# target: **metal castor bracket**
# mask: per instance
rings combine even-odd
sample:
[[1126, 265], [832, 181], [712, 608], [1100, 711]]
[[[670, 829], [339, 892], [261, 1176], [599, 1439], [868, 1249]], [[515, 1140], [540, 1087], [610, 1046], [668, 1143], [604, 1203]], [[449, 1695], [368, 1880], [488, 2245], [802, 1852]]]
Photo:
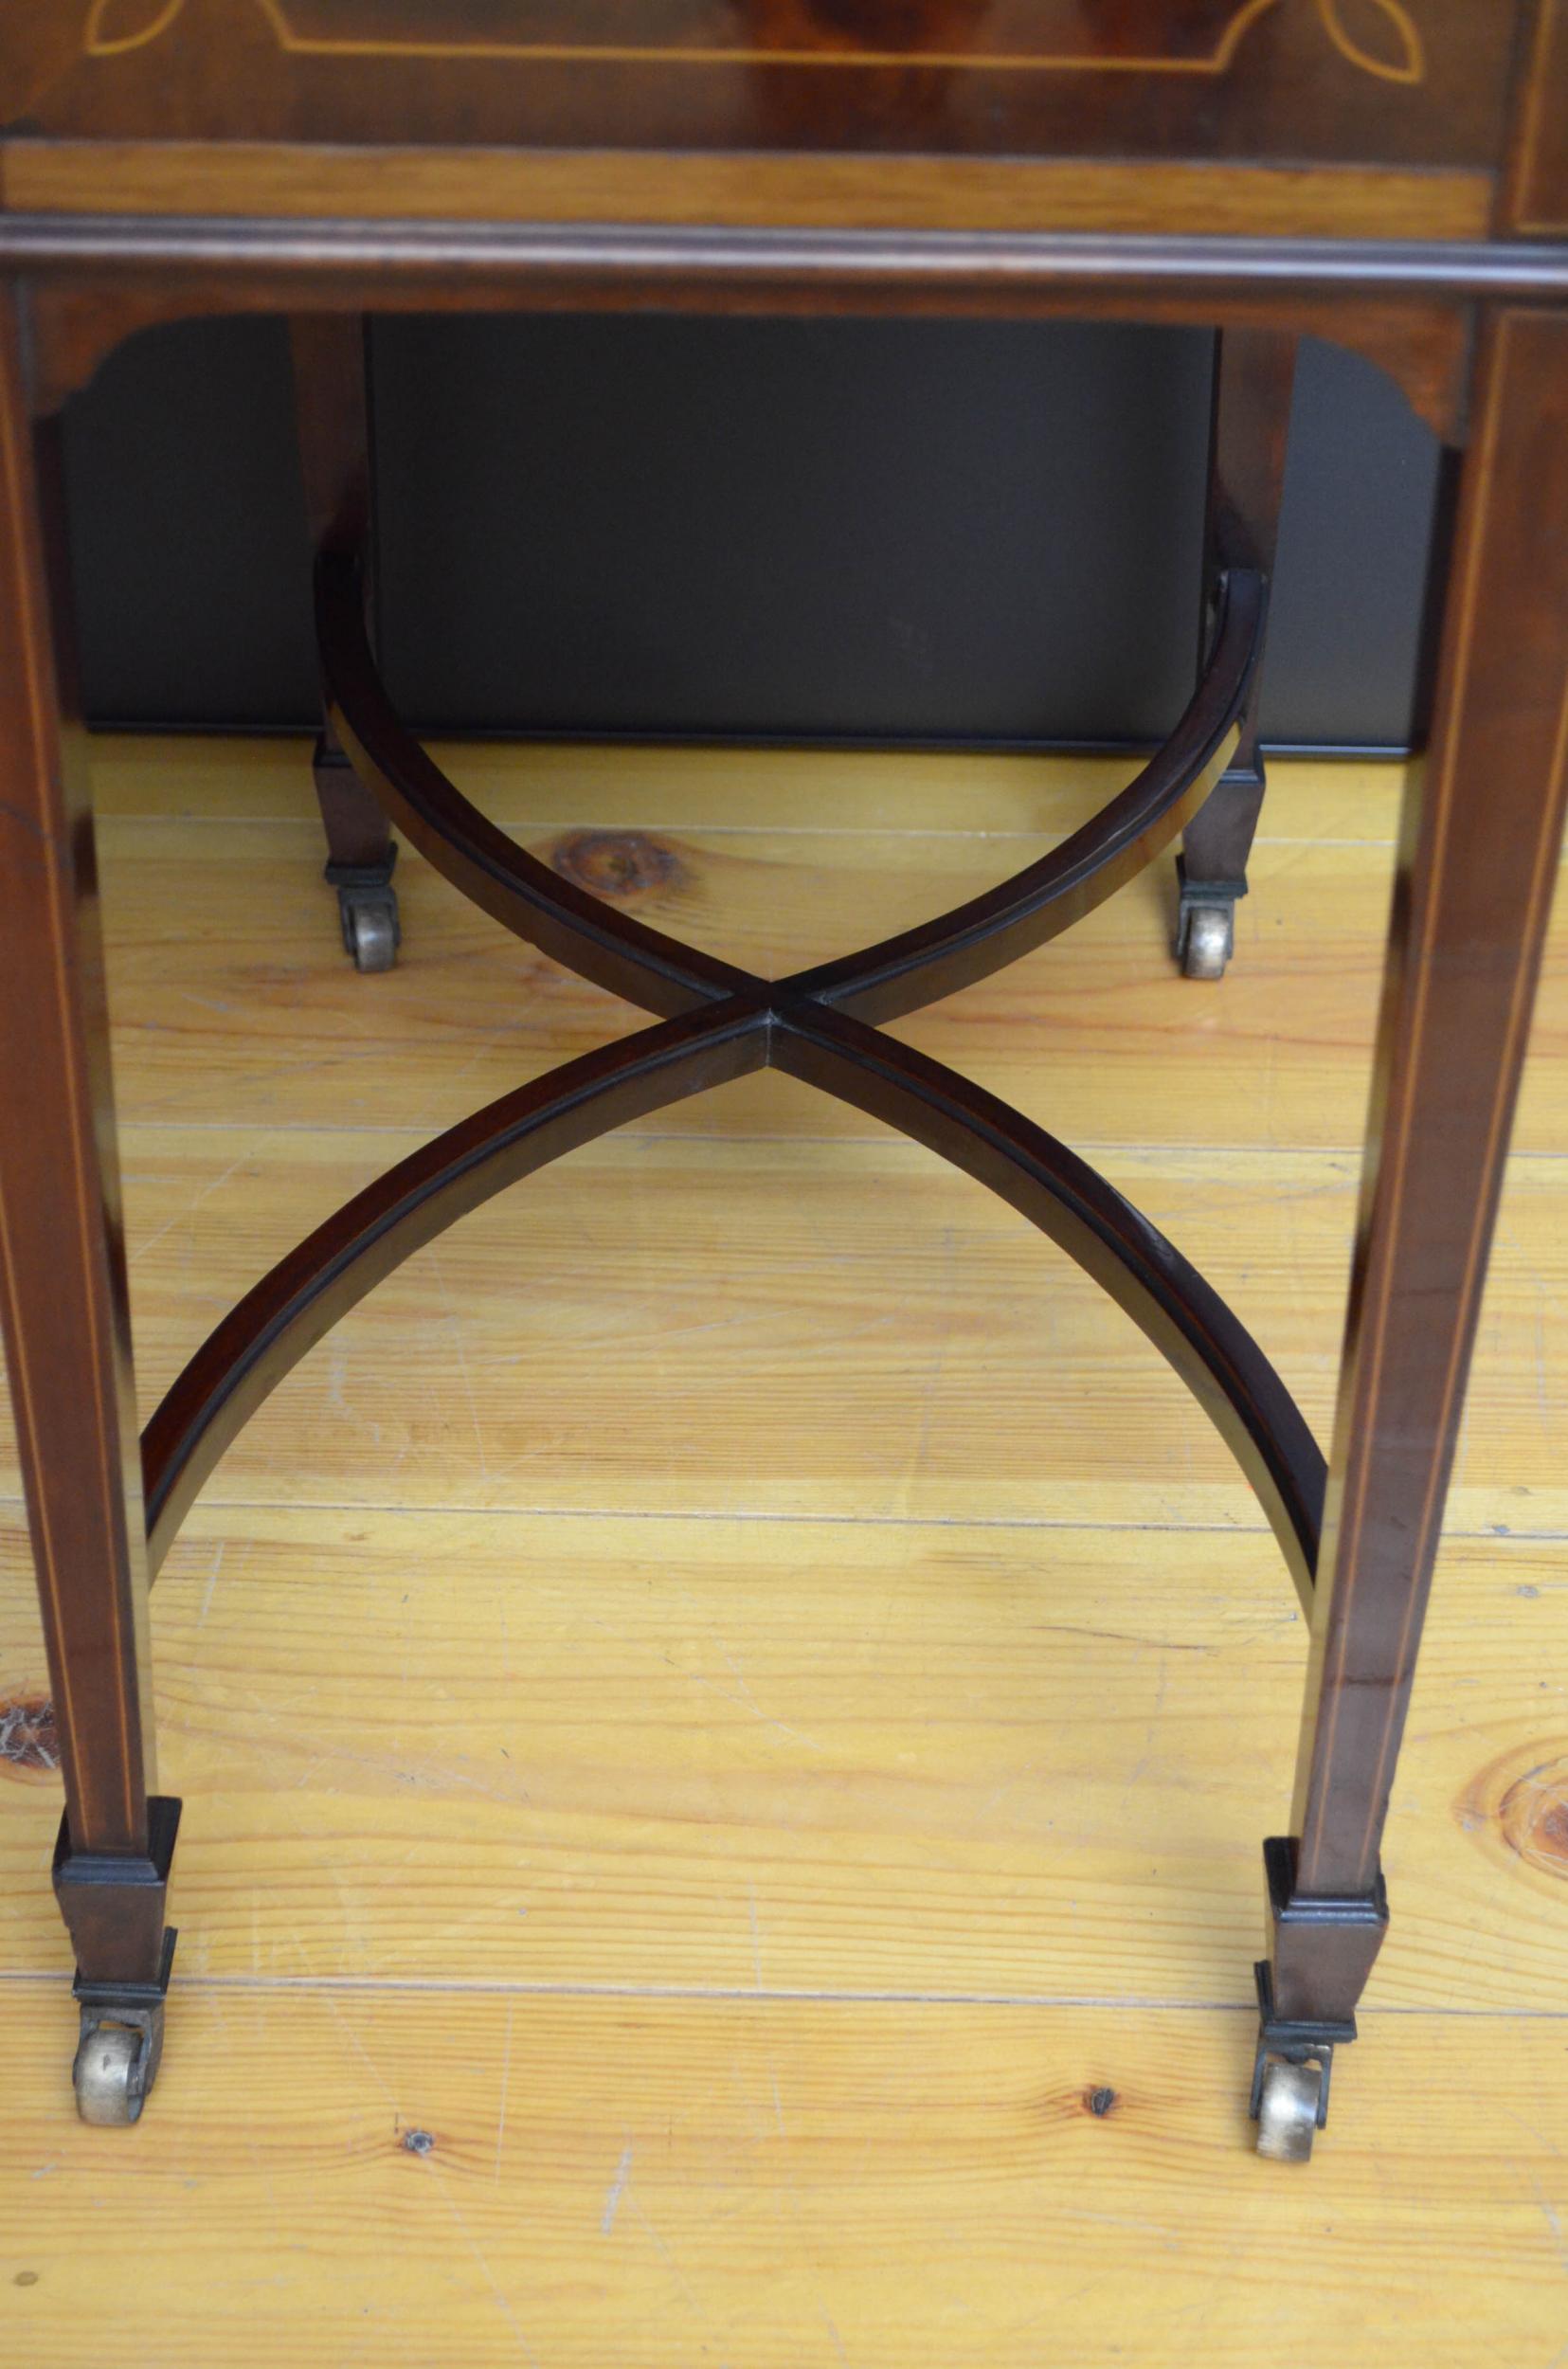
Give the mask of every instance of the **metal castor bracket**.
[[1187, 877], [1184, 858], [1178, 856], [1177, 864], [1180, 893], [1175, 952], [1184, 977], [1215, 981], [1223, 977], [1235, 946], [1235, 906], [1247, 893], [1246, 878], [1193, 881]]
[[344, 946], [360, 972], [381, 972], [393, 968], [401, 937], [397, 894], [391, 883], [397, 850], [393, 844], [385, 862], [366, 865], [328, 862], [323, 877], [337, 892]]
[[156, 2078], [162, 2047], [165, 2007], [177, 1934], [163, 1920], [182, 1806], [174, 1797], [150, 1796], [146, 1855], [74, 1848], [67, 1818], [63, 1818], [55, 1853], [53, 1884], [79, 1959], [73, 1993], [80, 2010], [79, 2038], [71, 2074], [81, 2119], [96, 2125], [123, 2125], [136, 2123]]
[[144, 1985], [88, 1983], [79, 1975], [72, 1990], [80, 2008], [80, 2038], [71, 2072], [81, 2120], [98, 2126], [135, 2125], [155, 2082], [162, 2051], [165, 2005], [176, 1937], [171, 1928], [166, 1932], [159, 1981]]
[[1253, 1967], [1260, 2013], [1250, 2107], [1251, 2119], [1257, 2124], [1257, 2153], [1276, 2161], [1305, 2161], [1310, 2159], [1314, 2137], [1326, 2124], [1334, 2048], [1354, 2041], [1358, 2031], [1353, 2017], [1341, 2021], [1295, 2021], [1280, 2018], [1275, 2012], [1271, 1965], [1265, 1959]]

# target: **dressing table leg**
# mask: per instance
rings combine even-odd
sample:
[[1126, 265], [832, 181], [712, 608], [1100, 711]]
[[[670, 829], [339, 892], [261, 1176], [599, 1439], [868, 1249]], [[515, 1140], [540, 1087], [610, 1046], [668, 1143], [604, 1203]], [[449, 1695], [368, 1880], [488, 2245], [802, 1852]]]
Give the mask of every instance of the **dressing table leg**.
[[15, 293], [0, 285], [0, 1306], [64, 1781], [65, 1810], [55, 1859], [55, 1888], [75, 1947], [81, 2032], [75, 2074], [80, 2107], [88, 2121], [135, 2122], [156, 2071], [173, 1934], [165, 1930], [164, 1905], [180, 1804], [153, 1797], [153, 1724], [148, 1684], [147, 1573], [93, 839], [76, 707], [57, 491], [56, 423], [34, 428], [24, 383]]
[[[313, 552], [347, 552], [359, 560], [369, 604], [373, 610], [373, 492], [366, 318], [354, 314], [300, 314], [290, 319], [297, 435]], [[328, 843], [327, 881], [337, 890], [344, 946], [362, 972], [392, 967], [400, 938], [398, 902], [391, 877], [397, 855], [387, 815], [378, 801], [359, 782], [328, 725], [318, 737], [312, 765]]]
[[1518, 311], [1484, 321], [1428, 757], [1411, 774], [1404, 810], [1310, 1657], [1292, 1836], [1267, 1844], [1271, 1958], [1259, 1971], [1263, 2021], [1253, 2102], [1263, 2152], [1299, 2157], [1308, 2152], [1335, 2041], [1354, 2037], [1353, 2013], [1388, 1924], [1379, 1851], [1416, 1657], [1558, 859], [1568, 775], [1568, 314]]
[[[1297, 343], [1293, 334], [1236, 327], [1216, 336], [1203, 572], [1203, 660], [1207, 655], [1208, 618], [1218, 577], [1231, 566], [1256, 568], [1272, 577], [1286, 461]], [[1185, 829], [1179, 867], [1180, 895], [1176, 952], [1186, 977], [1221, 978], [1234, 948], [1235, 904], [1246, 892], [1246, 868], [1266, 787], [1257, 735], [1259, 668], [1254, 675], [1233, 763]]]

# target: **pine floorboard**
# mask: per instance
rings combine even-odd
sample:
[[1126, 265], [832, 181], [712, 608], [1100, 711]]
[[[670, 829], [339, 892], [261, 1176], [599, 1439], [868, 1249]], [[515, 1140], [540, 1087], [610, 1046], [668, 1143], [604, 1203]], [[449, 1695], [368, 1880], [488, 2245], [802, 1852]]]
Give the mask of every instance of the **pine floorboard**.
[[[1568, 928], [1555, 929], [1427, 1641], [1385, 1853], [1396, 1919], [1310, 2171], [1259, 2164], [1243, 2120], [1262, 1836], [1286, 1820], [1305, 1630], [1256, 1501], [1138, 1333], [1009, 1213], [892, 1134], [782, 1079], [747, 1079], [573, 1156], [423, 1252], [301, 1365], [222, 1463], [170, 1558], [153, 1604], [164, 1785], [184, 1795], [176, 1995], [158, 2093], [135, 2134], [80, 2129], [69, 2106], [67, 1957], [45, 1881], [59, 1781], [0, 1761], [0, 1982], [9, 2116], [0, 2177], [0, 2280], [12, 2343], [99, 2369], [204, 2362], [838, 2365], [882, 2369], [1305, 2358], [1549, 2369], [1568, 2360], [1568, 2016], [1560, 1998], [1568, 1902]], [[362, 981], [337, 952], [301, 745], [124, 739], [96, 749], [138, 1377], [150, 1402], [225, 1305], [304, 1229], [429, 1132], [639, 1018], [515, 945], [405, 854], [403, 964]], [[1173, 976], [1163, 864], [1067, 938], [899, 1031], [981, 1077], [1092, 1157], [1227, 1293], [1327, 1434], [1399, 776], [1392, 767], [1278, 766], [1226, 984]], [[770, 971], [862, 941], [998, 878], [1073, 826], [1127, 769], [1092, 761], [466, 748], [445, 751], [457, 776], [520, 840], [664, 927]], [[11, 1442], [0, 1436], [0, 1703], [44, 1692]]]

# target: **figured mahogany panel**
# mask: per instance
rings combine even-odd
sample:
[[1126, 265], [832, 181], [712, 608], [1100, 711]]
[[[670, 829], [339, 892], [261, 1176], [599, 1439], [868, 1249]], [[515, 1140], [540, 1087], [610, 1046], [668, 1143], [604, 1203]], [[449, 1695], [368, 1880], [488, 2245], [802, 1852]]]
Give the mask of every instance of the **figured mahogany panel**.
[[773, 150], [1491, 168], [1498, 162], [1516, 10], [1505, 0], [8, 0], [0, 31], [0, 126], [58, 138], [197, 139], [519, 147]]

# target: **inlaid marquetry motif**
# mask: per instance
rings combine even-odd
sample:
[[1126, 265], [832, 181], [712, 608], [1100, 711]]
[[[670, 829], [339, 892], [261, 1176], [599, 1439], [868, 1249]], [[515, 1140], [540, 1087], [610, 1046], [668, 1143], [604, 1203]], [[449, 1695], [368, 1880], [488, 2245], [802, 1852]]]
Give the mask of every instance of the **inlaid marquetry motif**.
[[[1223, 77], [1261, 22], [1284, 11], [1314, 14], [1326, 42], [1352, 68], [1388, 82], [1419, 84], [1427, 74], [1423, 37], [1405, 0], [1214, 0], [1184, 8], [1177, 24], [1167, 0], [798, 0], [786, 9], [755, 0], [535, 0], [523, 8], [482, 0], [464, 9], [462, 27], [442, 26], [426, 0], [251, 0], [283, 52], [295, 56], [693, 64], [904, 66]], [[188, 0], [93, 0], [83, 37], [86, 55], [105, 61], [154, 44], [178, 23]]]

